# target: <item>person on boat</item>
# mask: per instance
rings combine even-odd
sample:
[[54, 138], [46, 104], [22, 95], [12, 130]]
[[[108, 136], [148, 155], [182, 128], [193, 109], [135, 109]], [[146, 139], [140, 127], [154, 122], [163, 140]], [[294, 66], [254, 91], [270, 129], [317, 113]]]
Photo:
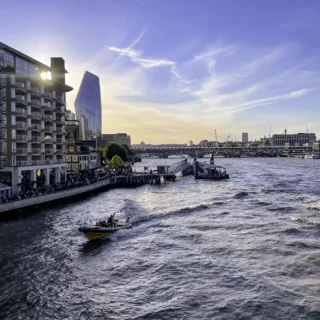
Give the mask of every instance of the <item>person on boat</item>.
[[114, 215], [112, 215], [112, 226], [115, 227], [116, 227], [116, 225], [118, 220], [114, 218]]
[[113, 215], [112, 215], [108, 218], [107, 225], [108, 226], [112, 226], [113, 222], [112, 219], [113, 221]]

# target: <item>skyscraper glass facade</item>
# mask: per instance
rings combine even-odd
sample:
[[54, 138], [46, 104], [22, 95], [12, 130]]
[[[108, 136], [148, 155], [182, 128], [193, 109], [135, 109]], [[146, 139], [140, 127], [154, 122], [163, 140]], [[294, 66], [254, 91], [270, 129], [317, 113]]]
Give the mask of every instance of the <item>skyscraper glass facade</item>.
[[75, 102], [75, 109], [77, 120], [81, 121], [80, 122], [80, 131], [81, 139], [86, 140], [92, 137], [96, 136], [100, 136], [101, 132], [102, 124], [102, 108], [101, 103], [100, 84], [98, 76], [86, 71], [82, 80]]

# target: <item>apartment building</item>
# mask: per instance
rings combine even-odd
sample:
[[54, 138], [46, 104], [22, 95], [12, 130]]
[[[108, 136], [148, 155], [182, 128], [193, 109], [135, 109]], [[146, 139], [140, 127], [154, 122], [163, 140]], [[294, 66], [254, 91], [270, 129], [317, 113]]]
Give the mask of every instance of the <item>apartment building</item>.
[[6, 124], [2, 121], [1, 131], [5, 133], [6, 144], [2, 143], [1, 150], [0, 182], [10, 186], [13, 192], [21, 191], [21, 181], [23, 177], [31, 176], [29, 183], [32, 187], [36, 187], [37, 176], [41, 173], [45, 175], [45, 184], [50, 185], [50, 177], [54, 174], [54, 183], [60, 183], [61, 175], [65, 173], [66, 168], [65, 157], [65, 125], [66, 93], [74, 89], [65, 84], [65, 61], [60, 57], [51, 58], [51, 67], [47, 66], [36, 60], [0, 42], [0, 78], [3, 106], [1, 111], [5, 113]]

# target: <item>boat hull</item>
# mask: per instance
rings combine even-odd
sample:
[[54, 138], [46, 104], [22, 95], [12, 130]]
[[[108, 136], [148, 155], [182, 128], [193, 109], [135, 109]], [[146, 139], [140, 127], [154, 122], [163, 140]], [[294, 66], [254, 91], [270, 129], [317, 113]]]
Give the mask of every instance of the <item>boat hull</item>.
[[80, 227], [79, 230], [80, 232], [84, 233], [84, 234], [89, 241], [94, 240], [101, 239], [105, 238], [114, 233], [118, 231], [123, 229], [127, 229], [132, 228], [132, 225], [131, 224], [127, 224], [125, 225], [119, 225], [116, 227], [109, 228], [101, 227]]

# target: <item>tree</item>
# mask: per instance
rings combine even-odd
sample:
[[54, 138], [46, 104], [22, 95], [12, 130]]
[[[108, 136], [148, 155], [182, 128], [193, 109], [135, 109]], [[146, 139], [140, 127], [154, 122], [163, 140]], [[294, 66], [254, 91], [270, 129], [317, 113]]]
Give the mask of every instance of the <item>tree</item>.
[[133, 149], [130, 149], [128, 145], [124, 144], [121, 145], [126, 149], [127, 155], [132, 155], [135, 153], [131, 150]]
[[122, 168], [124, 166], [124, 162], [121, 158], [120, 156], [115, 155], [109, 162], [109, 166], [112, 168], [117, 169]]
[[105, 146], [103, 150], [103, 157], [110, 161], [116, 155], [120, 157], [124, 162], [127, 161], [127, 153], [125, 148], [119, 144], [113, 141], [109, 141]]

